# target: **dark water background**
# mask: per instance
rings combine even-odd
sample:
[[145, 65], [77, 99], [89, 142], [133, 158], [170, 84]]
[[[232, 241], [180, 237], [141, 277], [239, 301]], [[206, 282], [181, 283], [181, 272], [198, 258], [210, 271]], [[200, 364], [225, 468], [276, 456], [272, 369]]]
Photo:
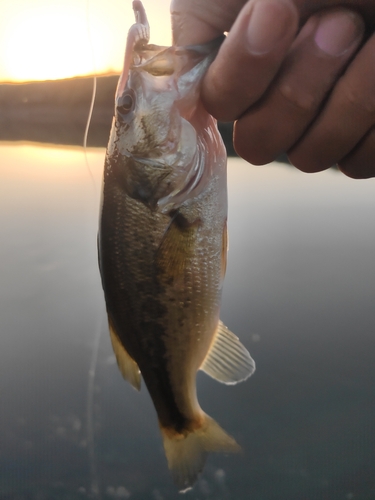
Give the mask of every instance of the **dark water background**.
[[[196, 487], [185, 495], [186, 500], [375, 500], [375, 180], [353, 181], [334, 171], [308, 176], [282, 164], [255, 168], [238, 159], [229, 159], [229, 258], [221, 318], [238, 335], [257, 361], [257, 371], [250, 380], [233, 388], [221, 385], [202, 374], [198, 375], [199, 400], [204, 410], [218, 421], [244, 448], [239, 456], [211, 455]], [[105, 149], [90, 149], [87, 154], [94, 181], [90, 177], [82, 150], [3, 142], [0, 153], [0, 500], [101, 499], [166, 500], [179, 499], [168, 473], [155, 413], [145, 387], [139, 394], [120, 378], [108, 338], [96, 253], [96, 234], [100, 181]]]

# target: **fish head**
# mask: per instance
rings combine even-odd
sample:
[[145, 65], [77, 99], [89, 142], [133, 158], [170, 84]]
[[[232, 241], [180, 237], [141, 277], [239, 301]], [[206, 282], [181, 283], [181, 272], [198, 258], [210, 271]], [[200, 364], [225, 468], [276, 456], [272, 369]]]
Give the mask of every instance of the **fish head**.
[[200, 144], [201, 129], [207, 128], [210, 117], [200, 102], [199, 91], [202, 78], [221, 44], [221, 38], [203, 45], [181, 47], [177, 46], [165, 47], [148, 44], [148, 39], [142, 38], [141, 27], [136, 23], [129, 32], [123, 71], [117, 88], [114, 120], [107, 155], [117, 166], [117, 172], [128, 195], [142, 201], [152, 209], [173, 208], [181, 192], [191, 191], [195, 187], [203, 173], [204, 149]]
[[117, 137], [117, 146], [120, 154], [137, 158], [153, 159], [160, 158], [171, 150], [176, 144], [180, 131], [181, 124], [179, 114], [175, 103], [179, 99], [179, 95], [175, 71], [173, 54], [168, 48], [156, 47], [146, 48], [134, 52], [134, 62], [129, 71], [126, 83], [123, 89], [119, 86], [116, 97], [115, 117]]

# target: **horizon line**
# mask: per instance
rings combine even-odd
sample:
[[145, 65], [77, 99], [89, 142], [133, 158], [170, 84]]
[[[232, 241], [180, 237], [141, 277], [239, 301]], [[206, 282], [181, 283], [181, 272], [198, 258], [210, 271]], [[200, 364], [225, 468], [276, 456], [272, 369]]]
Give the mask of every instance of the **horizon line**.
[[97, 77], [97, 78], [115, 76], [120, 76], [121, 72], [111, 71], [110, 72], [96, 73], [89, 74], [85, 75], [78, 75], [61, 78], [38, 79], [32, 80], [0, 80], [0, 85], [19, 85], [37, 83], [41, 83], [58, 81], [62, 81], [82, 79], [92, 78]]

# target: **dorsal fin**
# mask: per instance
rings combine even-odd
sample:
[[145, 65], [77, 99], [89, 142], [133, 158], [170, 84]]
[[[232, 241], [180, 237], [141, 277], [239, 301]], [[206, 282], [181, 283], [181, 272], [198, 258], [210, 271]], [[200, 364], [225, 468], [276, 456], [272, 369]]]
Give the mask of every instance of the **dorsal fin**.
[[255, 372], [255, 363], [247, 350], [241, 343], [237, 337], [219, 320], [217, 331], [210, 349], [205, 359], [200, 368], [203, 371], [213, 378], [225, 384], [235, 384], [245, 380]]
[[128, 381], [135, 389], [139, 391], [141, 387], [141, 373], [137, 364], [133, 359], [128, 353], [125, 348], [120, 341], [109, 320], [109, 328], [112, 345], [116, 358], [119, 369], [124, 379]]

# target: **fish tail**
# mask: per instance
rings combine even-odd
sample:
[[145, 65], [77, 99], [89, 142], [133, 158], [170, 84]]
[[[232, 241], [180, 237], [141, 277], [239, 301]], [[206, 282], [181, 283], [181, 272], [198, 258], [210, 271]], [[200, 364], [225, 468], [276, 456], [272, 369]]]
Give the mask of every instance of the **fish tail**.
[[171, 429], [161, 427], [163, 442], [169, 468], [175, 483], [181, 492], [185, 492], [192, 487], [203, 468], [208, 452], [223, 452], [232, 453], [239, 452], [241, 449], [234, 439], [225, 432], [214, 419], [203, 413], [201, 425], [195, 429], [182, 434], [169, 430]]

